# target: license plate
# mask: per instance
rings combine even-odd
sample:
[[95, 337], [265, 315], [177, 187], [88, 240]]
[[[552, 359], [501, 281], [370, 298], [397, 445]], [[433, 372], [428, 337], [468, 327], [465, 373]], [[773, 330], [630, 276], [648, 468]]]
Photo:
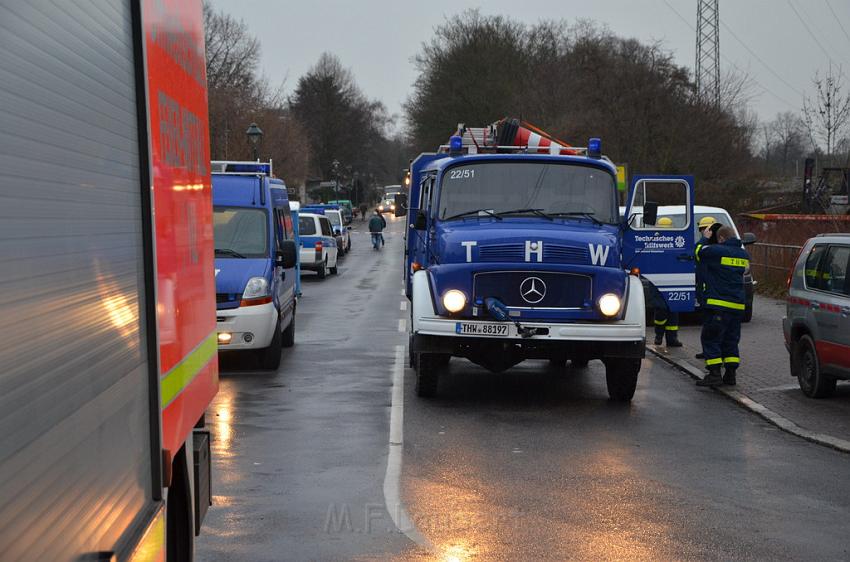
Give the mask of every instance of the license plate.
[[500, 336], [508, 336], [508, 324], [502, 323], [478, 323], [456, 322], [456, 333], [464, 335]]

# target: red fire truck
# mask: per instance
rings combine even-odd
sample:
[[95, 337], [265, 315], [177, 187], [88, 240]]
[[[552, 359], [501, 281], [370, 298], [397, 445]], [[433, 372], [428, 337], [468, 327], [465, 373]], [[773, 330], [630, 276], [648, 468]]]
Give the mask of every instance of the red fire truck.
[[193, 541], [210, 501], [210, 447], [203, 416], [218, 388], [213, 239], [204, 37], [200, 0], [92, 0], [84, 3], [0, 2], [0, 334], [0, 558], [4, 560], [191, 560]]

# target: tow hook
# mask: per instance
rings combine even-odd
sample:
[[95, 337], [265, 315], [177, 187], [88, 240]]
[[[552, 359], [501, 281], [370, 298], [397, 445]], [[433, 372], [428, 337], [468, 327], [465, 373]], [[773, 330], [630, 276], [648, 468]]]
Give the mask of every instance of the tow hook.
[[509, 312], [507, 306], [499, 300], [493, 297], [487, 297], [484, 302], [488, 313], [495, 319], [501, 322], [512, 321], [515, 325], [520, 336], [525, 339], [535, 336], [535, 335], [548, 333], [548, 330], [534, 327], [525, 328], [519, 322], [510, 318]]

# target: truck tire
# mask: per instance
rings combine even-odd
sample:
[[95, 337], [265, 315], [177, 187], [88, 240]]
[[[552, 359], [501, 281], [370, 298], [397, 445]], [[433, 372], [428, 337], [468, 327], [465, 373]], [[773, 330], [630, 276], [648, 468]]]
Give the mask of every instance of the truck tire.
[[440, 362], [439, 354], [425, 353], [416, 353], [416, 396], [429, 398], [435, 396], [437, 392], [439, 378]]
[[746, 307], [742, 319], [742, 323], [747, 323], [751, 322], [753, 314], [753, 304], [752, 299], [746, 303]]
[[633, 359], [617, 358], [604, 360], [606, 371], [606, 377], [607, 387], [610, 399], [614, 401], [625, 402], [631, 401], [635, 393], [637, 381], [641, 365], [641, 359]]
[[820, 368], [815, 346], [812, 338], [808, 335], [803, 335], [795, 344], [793, 350], [793, 374], [797, 377], [800, 388], [807, 397], [814, 398], [826, 398], [835, 392], [837, 379], [824, 375]]
[[290, 348], [294, 346], [295, 341], [295, 337], [296, 315], [294, 308], [292, 316], [290, 323], [287, 327], [283, 332], [282, 337], [282, 347], [286, 348]]
[[193, 560], [193, 549], [194, 531], [193, 512], [194, 508], [188, 478], [188, 468], [186, 464], [185, 449], [181, 448], [172, 463], [172, 481], [168, 491], [166, 507], [166, 562], [181, 562]]
[[582, 358], [574, 358], [570, 360], [570, 364], [573, 369], [582, 369], [587, 368], [589, 361], [587, 358]]
[[325, 279], [327, 275], [327, 258], [325, 258], [325, 259], [320, 267], [317, 271], [318, 278], [321, 279]]
[[277, 370], [280, 364], [282, 347], [282, 338], [280, 322], [280, 318], [278, 318], [270, 345], [264, 349], [258, 350], [258, 357], [262, 370]]

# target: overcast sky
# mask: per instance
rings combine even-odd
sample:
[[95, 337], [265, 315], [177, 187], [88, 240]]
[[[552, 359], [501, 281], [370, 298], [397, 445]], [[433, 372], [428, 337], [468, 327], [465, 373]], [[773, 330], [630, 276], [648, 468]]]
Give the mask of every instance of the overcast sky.
[[[607, 25], [617, 35], [637, 38], [646, 42], [661, 41], [681, 65], [694, 68], [697, 0], [493, 0], [485, 2], [446, 1], [368, 0], [350, 1], [336, 0], [292, 1], [270, 0], [211, 0], [214, 6], [246, 21], [262, 44], [262, 70], [274, 86], [285, 81], [285, 90], [290, 93], [298, 78], [310, 68], [324, 51], [332, 52], [354, 73], [357, 82], [368, 97], [382, 100], [391, 112], [402, 115], [402, 106], [417, 75], [411, 60], [437, 25], [469, 8], [479, 8], [485, 14], [502, 14], [531, 24], [543, 19], [564, 19], [569, 23], [578, 18], [588, 18]], [[826, 69], [830, 61], [843, 67], [844, 75], [850, 77], [850, 0], [720, 0], [720, 46], [723, 69], [735, 65], [755, 80], [752, 108], [767, 121], [778, 112], [789, 110], [799, 112], [804, 95], [812, 95], [811, 77], [816, 69]], [[845, 79], [845, 92], [850, 88], [850, 80]]]

